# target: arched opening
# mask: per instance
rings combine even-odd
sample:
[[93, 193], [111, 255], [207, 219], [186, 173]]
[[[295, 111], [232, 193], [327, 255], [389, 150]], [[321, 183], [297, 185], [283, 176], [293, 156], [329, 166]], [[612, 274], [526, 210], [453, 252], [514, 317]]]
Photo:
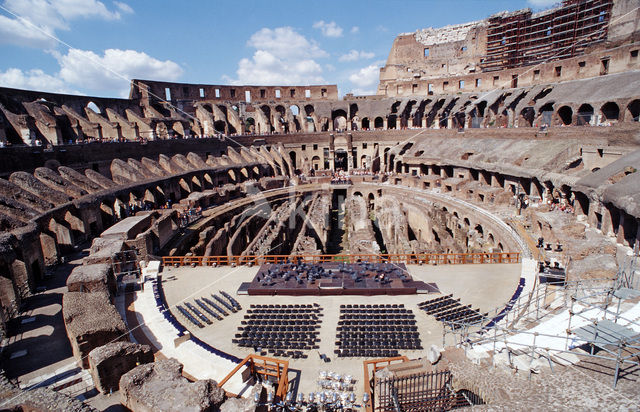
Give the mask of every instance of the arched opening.
[[628, 120], [637, 122], [640, 121], [640, 100], [636, 99], [631, 102], [627, 105], [627, 109], [629, 118]]
[[369, 130], [370, 128], [370, 123], [369, 118], [365, 117], [364, 119], [363, 117], [361, 124], [362, 122], [362, 130]]
[[470, 222], [468, 218], [465, 217], [463, 220], [463, 221], [468, 228], [470, 226]]
[[90, 109], [91, 110], [95, 113], [100, 114], [102, 113], [100, 109], [97, 105], [97, 104], [92, 101], [91, 101], [87, 104], [86, 108]]
[[604, 120], [611, 121], [617, 121], [619, 118], [619, 108], [617, 104], [613, 102], [607, 102], [601, 107], [601, 111], [604, 118]]
[[236, 183], [237, 181], [237, 179], [235, 171], [231, 169], [230, 168], [227, 172], [228, 175], [231, 182]]
[[290, 151], [289, 154], [290, 160], [292, 165], [294, 169], [297, 169], [296, 156], [296, 152], [294, 151]]
[[375, 205], [375, 197], [373, 193], [369, 193], [368, 198], [368, 210], [370, 211], [374, 209]]
[[363, 169], [365, 169], [369, 168], [370, 165], [367, 164], [367, 157], [366, 155], [362, 155], [360, 159], [360, 167]]
[[340, 109], [341, 110], [336, 110], [332, 112], [332, 115], [333, 129], [337, 131], [342, 131], [346, 130], [347, 126], [347, 114], [344, 110]]
[[545, 126], [550, 126], [552, 123], [552, 118], [554, 111], [553, 102], [549, 102], [542, 106], [539, 110], [539, 115], [541, 116], [540, 120], [540, 124], [537, 126], [547, 125]]
[[290, 108], [289, 109], [294, 116], [298, 116], [300, 114], [300, 110], [298, 106], [296, 105], [292, 105], [288, 107]]
[[474, 228], [475, 231], [479, 233], [479, 234], [483, 236], [484, 235], [483, 228], [480, 224], [477, 224]]
[[571, 107], [567, 106], [563, 106], [558, 109], [558, 115], [564, 125], [569, 125], [572, 123], [572, 119], [573, 113]]
[[535, 116], [535, 111], [533, 107], [526, 107], [521, 111], [520, 115], [522, 120], [522, 122], [519, 126], [529, 127], [533, 126], [533, 124]]
[[225, 133], [225, 131], [226, 121], [222, 120], [216, 120], [218, 121], [214, 121], [214, 130], [219, 133]]
[[312, 159], [312, 169], [316, 171], [320, 169], [321, 161], [319, 156], [313, 156]]
[[592, 106], [588, 104], [584, 104], [579, 107], [577, 115], [577, 125], [588, 125], [592, 124], [593, 118], [594, 110]]
[[374, 120], [374, 128], [377, 129], [382, 129], [384, 126], [384, 122], [382, 117], [376, 117]]
[[188, 184], [185, 180], [184, 178], [181, 178], [179, 182], [180, 192], [180, 198], [186, 198], [190, 194], [191, 190], [190, 186]]
[[390, 129], [396, 129], [397, 121], [397, 116], [395, 115], [389, 115], [388, 118], [388, 123], [387, 128]]
[[194, 191], [198, 192], [202, 192], [203, 188], [201, 183], [199, 179], [195, 176], [193, 176], [191, 180], [192, 182], [192, 186]]
[[255, 120], [251, 117], [249, 117], [245, 119], [245, 131], [246, 133], [250, 133], [252, 134], [256, 132], [255, 127]]

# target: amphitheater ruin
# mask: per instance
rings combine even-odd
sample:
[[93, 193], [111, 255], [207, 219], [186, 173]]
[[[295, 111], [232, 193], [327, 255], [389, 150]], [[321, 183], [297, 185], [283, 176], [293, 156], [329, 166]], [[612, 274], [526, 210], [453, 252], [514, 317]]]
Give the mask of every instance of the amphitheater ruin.
[[640, 282], [638, 270], [640, 205], [640, 3], [636, 0], [566, 0], [549, 10], [503, 12], [482, 20], [398, 35], [382, 69], [376, 96], [338, 96], [337, 85], [238, 86], [171, 83], [134, 78], [127, 100], [0, 88], [0, 299], [3, 341], [1, 410], [65, 410], [200, 411], [309, 410], [423, 411], [468, 408], [475, 410], [638, 410], [640, 403]]

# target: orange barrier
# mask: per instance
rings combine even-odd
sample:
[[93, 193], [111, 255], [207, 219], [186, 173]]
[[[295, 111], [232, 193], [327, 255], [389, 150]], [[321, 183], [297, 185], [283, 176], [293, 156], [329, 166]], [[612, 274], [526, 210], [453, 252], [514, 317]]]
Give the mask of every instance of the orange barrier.
[[284, 263], [317, 263], [334, 262], [355, 263], [359, 262], [382, 263], [429, 264], [437, 265], [444, 264], [480, 264], [503, 263], [520, 263], [520, 252], [501, 252], [499, 253], [461, 253], [439, 254], [432, 253], [418, 254], [355, 254], [333, 255], [271, 255], [249, 256], [163, 256], [162, 261], [164, 266], [175, 266], [194, 265], [199, 266], [254, 265]]
[[373, 379], [377, 371], [393, 363], [402, 362], [407, 362], [410, 360], [405, 356], [373, 359], [367, 360], [363, 362], [364, 372], [364, 393], [368, 394], [370, 399], [367, 404], [364, 405], [366, 412], [373, 412], [374, 406], [374, 394], [372, 390], [373, 386]]
[[264, 380], [275, 380], [276, 385], [275, 396], [277, 400], [284, 400], [286, 396], [289, 387], [288, 374], [288, 361], [275, 358], [259, 356], [260, 355], [250, 354], [240, 363], [224, 378], [218, 383], [218, 387], [222, 388], [224, 384], [228, 382], [242, 367], [248, 364], [251, 376], [261, 375]]

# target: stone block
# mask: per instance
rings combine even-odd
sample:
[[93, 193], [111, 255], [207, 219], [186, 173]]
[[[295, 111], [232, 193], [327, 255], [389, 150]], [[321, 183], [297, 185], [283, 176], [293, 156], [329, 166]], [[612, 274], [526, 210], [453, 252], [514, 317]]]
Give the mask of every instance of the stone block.
[[182, 365], [175, 359], [166, 359], [152, 363], [139, 366], [126, 373], [121, 377], [119, 385], [121, 397], [121, 403], [134, 412], [164, 412], [174, 411], [195, 412], [217, 410], [225, 399], [225, 391], [218, 387], [216, 382], [212, 380], [202, 380], [194, 382], [190, 382], [182, 376]]
[[150, 363], [154, 361], [154, 356], [151, 349], [148, 345], [143, 345], [126, 342], [113, 342], [94, 349], [89, 354], [89, 364], [94, 384], [97, 390], [103, 393], [107, 393], [118, 390], [121, 376], [139, 365]]

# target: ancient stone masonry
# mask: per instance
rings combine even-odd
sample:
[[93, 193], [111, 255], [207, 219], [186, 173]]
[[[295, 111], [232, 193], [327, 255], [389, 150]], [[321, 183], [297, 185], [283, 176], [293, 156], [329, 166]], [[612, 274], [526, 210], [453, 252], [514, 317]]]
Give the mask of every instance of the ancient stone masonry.
[[154, 357], [150, 347], [146, 345], [142, 345], [126, 342], [113, 342], [92, 350], [89, 354], [89, 363], [92, 376], [95, 387], [102, 393], [108, 393], [119, 390], [120, 378], [126, 373], [140, 365], [150, 363], [154, 361]]
[[328, 237], [330, 228], [329, 223], [329, 217], [331, 201], [330, 196], [324, 193], [314, 194], [313, 199], [305, 218], [302, 228], [296, 241], [292, 249], [292, 254], [310, 255], [317, 254], [325, 254]]
[[[435, 29], [431, 28], [400, 34], [395, 40], [386, 64], [381, 70], [378, 94], [390, 96], [436, 94], [454, 90], [488, 91], [498, 87], [516, 88], [520, 85], [541, 85], [562, 78], [571, 80], [627, 71], [629, 64], [636, 66], [638, 29], [638, 25], [631, 22], [637, 14], [637, 3], [627, 0], [597, 0], [581, 1], [567, 0], [557, 7], [535, 13], [529, 9], [498, 13], [481, 21], [459, 24]], [[536, 64], [536, 69], [524, 68]]]
[[352, 196], [347, 198], [344, 204], [345, 212], [345, 218], [346, 246], [349, 253], [354, 254], [362, 253], [363, 254], [375, 254], [380, 253], [381, 249], [380, 245], [376, 240], [369, 213], [366, 203], [362, 196]]
[[225, 401], [225, 391], [217, 387], [216, 381], [207, 380], [190, 383], [182, 375], [182, 366], [176, 359], [167, 359], [144, 365], [141, 365], [122, 375], [119, 385], [122, 404], [134, 412], [180, 411], [204, 411], [215, 410]]
[[117, 311], [110, 301], [109, 296], [106, 292], [83, 293], [79, 292], [66, 292], [63, 299], [63, 317], [74, 355], [79, 366], [89, 368], [89, 353], [95, 348], [114, 341], [123, 341], [128, 339], [125, 324]]

